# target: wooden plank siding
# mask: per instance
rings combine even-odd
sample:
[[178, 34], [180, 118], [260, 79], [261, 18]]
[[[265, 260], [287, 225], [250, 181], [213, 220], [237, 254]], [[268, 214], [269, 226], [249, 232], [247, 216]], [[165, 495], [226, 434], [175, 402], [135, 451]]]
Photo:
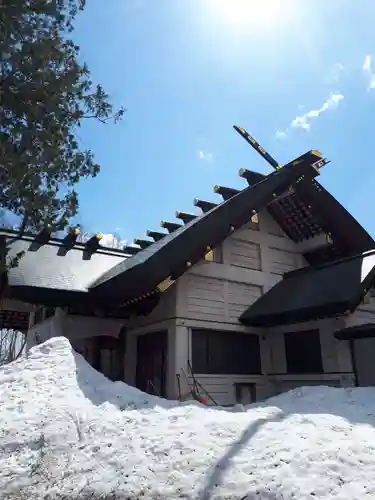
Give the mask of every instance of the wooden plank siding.
[[228, 281], [220, 279], [210, 278], [201, 276], [189, 275], [186, 280], [182, 289], [182, 293], [184, 293], [184, 301], [186, 306], [184, 317], [208, 322], [223, 323], [237, 323], [239, 317], [245, 309], [261, 295], [262, 291], [260, 286]]
[[278, 248], [270, 247], [268, 250], [270, 271], [271, 273], [283, 275], [283, 274], [288, 272], [299, 268], [300, 266], [301, 255], [297, 252], [293, 252]]
[[223, 242], [222, 247], [223, 260], [221, 264], [203, 261], [196, 265], [178, 280], [176, 316], [180, 318], [192, 319], [223, 324], [239, 324], [238, 319], [242, 312], [278, 281], [283, 273], [299, 268], [303, 263], [303, 257], [294, 243], [285, 236], [281, 229], [277, 230], [277, 226], [267, 213], [260, 213], [259, 218], [259, 225], [255, 231], [254, 224], [250, 223], [234, 232]]
[[[199, 374], [194, 377], [204, 388], [216, 403], [222, 406], [232, 406], [236, 404], [235, 384], [240, 383], [245, 383], [247, 384], [256, 383], [256, 399], [258, 400], [266, 398], [269, 394], [266, 383], [264, 383], [264, 377], [260, 376], [221, 375], [215, 375]], [[189, 385], [191, 389], [193, 386], [193, 381], [192, 377], [189, 377]], [[207, 396], [203, 390], [199, 391], [203, 397], [207, 398]], [[208, 405], [213, 405], [213, 401], [208, 401]]]
[[230, 265], [247, 268], [250, 269], [259, 270], [261, 269], [260, 246], [259, 244], [247, 241], [240, 240], [234, 239], [229, 240], [227, 244], [227, 258]]
[[244, 283], [228, 282], [226, 284], [227, 291], [226, 312], [226, 320], [230, 323], [237, 323], [239, 317], [249, 306], [252, 303], [261, 296], [262, 290], [260, 286], [250, 285]]
[[186, 281], [185, 295], [186, 303], [186, 317], [208, 321], [225, 322], [226, 317], [225, 310], [225, 287], [226, 283], [222, 280], [190, 275]]

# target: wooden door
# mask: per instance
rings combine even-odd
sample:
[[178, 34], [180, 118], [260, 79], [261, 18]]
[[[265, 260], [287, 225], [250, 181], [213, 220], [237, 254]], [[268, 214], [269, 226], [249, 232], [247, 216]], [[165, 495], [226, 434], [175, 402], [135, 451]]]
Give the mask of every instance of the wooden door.
[[166, 397], [166, 376], [167, 354], [167, 331], [161, 331], [139, 336], [137, 340], [137, 358], [136, 387], [145, 392], [163, 397]]
[[117, 338], [109, 336], [98, 336], [93, 338], [93, 364], [94, 368], [101, 372], [109, 379], [113, 381], [119, 380], [123, 380], [124, 364], [124, 352], [123, 337]]

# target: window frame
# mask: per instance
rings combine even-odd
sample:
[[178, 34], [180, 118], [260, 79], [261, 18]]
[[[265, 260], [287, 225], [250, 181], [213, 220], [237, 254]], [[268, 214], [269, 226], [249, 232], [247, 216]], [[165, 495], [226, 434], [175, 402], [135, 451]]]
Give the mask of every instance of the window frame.
[[[262, 368], [260, 344], [260, 338], [258, 334], [234, 331], [200, 328], [191, 328], [191, 357], [193, 373], [197, 374], [218, 375], [226, 376], [231, 375], [245, 376], [258, 375], [262, 375]], [[234, 345], [237, 340], [238, 344]]]

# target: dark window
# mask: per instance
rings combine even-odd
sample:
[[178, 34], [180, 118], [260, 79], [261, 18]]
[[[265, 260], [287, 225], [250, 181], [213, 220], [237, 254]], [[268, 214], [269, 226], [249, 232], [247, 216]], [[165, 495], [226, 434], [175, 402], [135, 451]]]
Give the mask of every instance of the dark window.
[[319, 330], [311, 330], [307, 331], [302, 331], [292, 332], [284, 334], [287, 369], [287, 373], [293, 374], [314, 373], [322, 373], [323, 371], [320, 340]]
[[253, 334], [246, 334], [234, 332], [227, 332], [199, 329], [192, 329], [192, 364], [193, 372], [197, 374], [257, 374], [261, 373], [261, 366], [259, 340], [258, 336]]

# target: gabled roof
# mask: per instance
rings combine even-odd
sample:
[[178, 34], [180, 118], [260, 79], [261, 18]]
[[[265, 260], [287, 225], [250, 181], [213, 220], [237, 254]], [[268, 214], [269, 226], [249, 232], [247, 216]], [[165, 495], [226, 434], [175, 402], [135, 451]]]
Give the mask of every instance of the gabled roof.
[[[318, 159], [311, 151], [255, 184], [241, 191], [219, 205], [215, 206], [200, 216], [192, 218], [186, 224], [141, 250], [136, 254], [127, 258], [123, 253], [115, 251], [99, 250], [92, 254], [85, 254], [84, 248], [75, 247], [66, 250], [62, 241], [50, 241], [43, 245], [32, 243], [29, 238], [11, 239], [11, 253], [26, 249], [26, 255], [21, 259], [20, 266], [9, 270], [8, 275], [8, 283], [13, 295], [21, 299], [36, 303], [62, 304], [62, 292], [65, 292], [64, 304], [74, 298], [74, 302], [122, 305], [155, 294], [163, 290], [192, 265], [201, 260], [208, 251], [222, 242], [231, 232], [250, 220], [253, 213], [257, 213], [283, 193], [293, 184], [309, 182], [320, 173], [313, 165]], [[41, 294], [42, 290], [48, 293], [42, 298]], [[65, 293], [71, 294], [69, 299]]]
[[94, 293], [103, 293], [120, 296], [125, 300], [157, 290], [158, 284], [169, 277], [175, 279], [185, 272], [187, 268], [202, 259], [209, 249], [218, 245], [234, 230], [250, 220], [252, 214], [257, 213], [284, 192], [293, 184], [301, 182], [309, 182], [320, 173], [312, 166], [318, 158], [309, 152], [268, 176], [262, 181], [241, 191], [219, 205], [212, 208], [201, 216], [192, 220], [185, 225], [146, 248], [131, 258], [119, 264], [105, 273], [90, 287]]
[[29, 302], [50, 305], [80, 305], [84, 308], [95, 306], [112, 308], [143, 309], [143, 305], [153, 307], [158, 299], [159, 294], [164, 291], [192, 265], [201, 260], [209, 250], [220, 244], [231, 232], [249, 221], [252, 216], [265, 208], [292, 240], [296, 242], [307, 240], [317, 235], [329, 236], [333, 243], [323, 248], [318, 248], [303, 255], [310, 264], [318, 264], [364, 252], [375, 247], [375, 242], [360, 225], [314, 178], [320, 172], [312, 165], [324, 162], [318, 152], [310, 151], [268, 176], [242, 169], [239, 175], [247, 180], [249, 187], [241, 191], [221, 186], [215, 186], [215, 192], [223, 197], [223, 202], [219, 204], [197, 199], [194, 204], [204, 212], [200, 215], [176, 211], [176, 215], [185, 225], [162, 221], [161, 226], [169, 232], [149, 231], [145, 234], [154, 240], [138, 239], [139, 247], [124, 247], [124, 251], [103, 248], [99, 248], [92, 254], [82, 245], [74, 245], [67, 249], [63, 240], [49, 240], [39, 245], [30, 237], [17, 238], [10, 236], [11, 253], [17, 253], [18, 249], [25, 249], [27, 254], [21, 261], [19, 268], [11, 269], [8, 274], [9, 289], [13, 296]]
[[[375, 241], [345, 208], [316, 180], [311, 183], [299, 184], [293, 192], [269, 205], [267, 210], [291, 240], [297, 243], [324, 233], [329, 234], [333, 241], [333, 245], [304, 254], [305, 259], [311, 264], [318, 264], [353, 255], [375, 248]], [[242, 169], [239, 174], [246, 179], [251, 186], [255, 173]]]
[[241, 315], [240, 320], [243, 324], [250, 326], [262, 326], [266, 327], [307, 321], [323, 317], [331, 317], [354, 311], [360, 303], [367, 291], [375, 285], [375, 249], [362, 254], [315, 267], [305, 268], [287, 273], [284, 278], [265, 294], [258, 299]]

